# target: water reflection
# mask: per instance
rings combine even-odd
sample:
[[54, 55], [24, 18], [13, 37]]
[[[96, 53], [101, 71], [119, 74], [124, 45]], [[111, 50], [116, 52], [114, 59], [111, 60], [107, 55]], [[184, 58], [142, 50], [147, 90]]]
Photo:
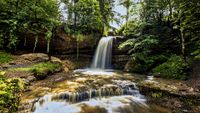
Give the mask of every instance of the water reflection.
[[127, 96], [116, 96], [110, 97], [98, 98], [90, 99], [89, 101], [85, 101], [78, 103], [70, 103], [63, 100], [64, 101], [43, 101], [42, 105], [40, 102], [39, 102], [35, 104], [35, 108], [33, 112], [36, 113], [171, 113], [171, 112], [163, 108], [157, 107], [157, 106], [153, 108], [145, 103], [145, 99], [143, 99], [129, 95], [125, 95]]

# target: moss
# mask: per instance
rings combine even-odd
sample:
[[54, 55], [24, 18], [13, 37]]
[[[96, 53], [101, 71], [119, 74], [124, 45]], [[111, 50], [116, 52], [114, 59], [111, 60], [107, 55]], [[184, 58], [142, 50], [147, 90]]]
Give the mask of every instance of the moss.
[[[5, 75], [4, 77], [5, 74], [5, 71], [0, 71], [0, 81], [5, 79]], [[1, 89], [1, 88], [0, 87], [0, 89]]]
[[13, 59], [13, 56], [12, 58], [11, 54], [4, 52], [0, 52], [0, 64], [5, 63], [7, 63]]
[[61, 67], [60, 64], [48, 62], [43, 62], [41, 63], [35, 64], [31, 66], [27, 67], [17, 68], [13, 68], [9, 70], [12, 71], [28, 71], [33, 73], [35, 77], [39, 80], [46, 78], [50, 73], [54, 73], [57, 69]]
[[27, 67], [14, 68], [8, 69], [11, 71], [29, 71], [33, 72], [34, 71], [39, 71], [37, 72], [42, 71], [47, 69], [51, 72], [54, 72], [55, 69], [60, 67], [60, 65], [58, 64], [53, 63], [49, 62], [43, 62], [41, 63], [35, 64], [31, 66]]
[[5, 71], [1, 71], [0, 69], [0, 76], [4, 76], [6, 72]]
[[48, 62], [45, 62], [41, 63], [35, 64], [31, 70], [35, 70], [42, 71], [47, 69], [51, 72], [52, 72], [56, 71], [54, 70], [60, 67], [60, 65], [55, 63]]
[[156, 92], [152, 93], [151, 92], [151, 97], [155, 98], [159, 98], [163, 96], [163, 93], [161, 92], [154, 93]]
[[180, 80], [186, 79], [187, 75], [186, 77], [187, 73], [186, 72], [188, 66], [185, 62], [183, 58], [183, 57], [175, 55], [172, 55], [166, 62], [154, 68], [153, 71], [154, 73], [161, 74], [159, 75], [163, 78], [176, 79], [182, 79]]
[[53, 73], [54, 73], [56, 69], [60, 67], [60, 65], [58, 64], [56, 64], [48, 62], [43, 62], [45, 63], [40, 63], [33, 66], [33, 68], [31, 68], [31, 72], [33, 72], [35, 76], [38, 80], [45, 79], [46, 78], [48, 74]]

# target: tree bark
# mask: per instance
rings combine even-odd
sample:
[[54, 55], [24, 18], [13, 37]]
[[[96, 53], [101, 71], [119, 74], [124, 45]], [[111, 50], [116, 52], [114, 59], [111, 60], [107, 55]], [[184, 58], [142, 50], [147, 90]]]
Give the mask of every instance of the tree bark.
[[185, 36], [183, 35], [185, 35], [183, 30], [181, 30], [181, 51], [185, 61], [186, 61], [185, 48]]

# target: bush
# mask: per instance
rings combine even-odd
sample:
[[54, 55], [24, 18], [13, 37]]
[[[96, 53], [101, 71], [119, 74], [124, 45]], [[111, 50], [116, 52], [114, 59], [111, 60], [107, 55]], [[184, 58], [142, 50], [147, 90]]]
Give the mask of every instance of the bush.
[[0, 79], [0, 112], [3, 113], [9, 113], [16, 112], [18, 108], [19, 103], [19, 99], [21, 91], [24, 89], [24, 83], [21, 79], [15, 78], [11, 79], [7, 79], [2, 77]]
[[183, 57], [175, 55], [172, 55], [166, 62], [154, 68], [153, 71], [154, 73], [161, 74], [159, 75], [163, 78], [176, 79], [182, 79], [180, 80], [186, 79], [187, 76], [186, 71], [188, 67], [188, 66], [185, 62], [183, 58]]

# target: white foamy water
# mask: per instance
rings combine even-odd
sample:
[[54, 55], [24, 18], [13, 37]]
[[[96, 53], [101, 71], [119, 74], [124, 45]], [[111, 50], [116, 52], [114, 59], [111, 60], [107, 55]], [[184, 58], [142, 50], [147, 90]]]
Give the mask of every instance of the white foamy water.
[[[78, 103], [72, 104], [64, 101], [53, 101], [49, 100], [50, 96], [46, 96], [42, 98], [46, 101], [41, 102], [37, 102], [35, 105], [35, 109], [34, 113], [77, 113], [83, 111], [83, 109], [91, 108], [92, 107], [93, 109], [98, 108], [105, 110], [108, 113], [121, 113], [117, 111], [119, 111], [124, 108], [124, 109], [128, 109], [126, 108], [127, 106], [129, 110], [130, 108], [133, 104], [137, 104], [137, 107], [141, 107], [147, 109], [148, 109], [148, 107], [145, 103], [146, 100], [142, 98], [138, 97], [130, 96], [116, 96], [105, 98], [98, 98], [90, 99], [89, 101], [85, 101]], [[88, 112], [86, 111], [86, 113], [90, 113]], [[98, 109], [97, 110], [98, 112]]]
[[112, 69], [79, 69], [72, 71], [75, 73], [79, 73], [87, 75], [100, 75], [111, 76], [115, 74]]
[[112, 57], [112, 49], [114, 36], [109, 36], [107, 37], [102, 37], [100, 41], [99, 42], [98, 46], [95, 53], [91, 67], [91, 68], [96, 69], [111, 69], [112, 65], [111, 67]]

